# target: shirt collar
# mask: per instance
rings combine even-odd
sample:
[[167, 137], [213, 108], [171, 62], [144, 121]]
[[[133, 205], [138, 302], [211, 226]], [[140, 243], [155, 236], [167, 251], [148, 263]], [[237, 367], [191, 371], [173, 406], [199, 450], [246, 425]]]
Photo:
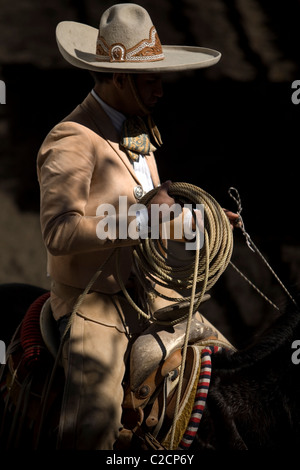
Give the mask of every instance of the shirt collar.
[[121, 132], [122, 127], [124, 122], [126, 118], [122, 113], [113, 108], [103, 101], [95, 91], [94, 88], [91, 92], [92, 96], [96, 99], [110, 118], [114, 126], [118, 132]]

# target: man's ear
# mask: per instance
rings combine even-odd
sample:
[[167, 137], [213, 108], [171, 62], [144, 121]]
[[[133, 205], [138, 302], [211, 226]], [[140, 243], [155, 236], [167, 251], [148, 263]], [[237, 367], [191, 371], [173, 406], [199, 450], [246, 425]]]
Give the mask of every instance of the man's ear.
[[113, 76], [113, 82], [117, 89], [122, 90], [125, 88], [128, 78], [128, 74], [126, 73], [114, 73]]

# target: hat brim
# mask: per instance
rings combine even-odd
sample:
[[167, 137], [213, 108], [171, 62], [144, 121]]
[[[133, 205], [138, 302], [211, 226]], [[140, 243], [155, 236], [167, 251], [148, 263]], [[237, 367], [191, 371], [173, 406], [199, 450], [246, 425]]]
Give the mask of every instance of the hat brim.
[[107, 72], [148, 73], [158, 73], [196, 69], [209, 67], [217, 63], [221, 57], [221, 53], [215, 50], [206, 48], [191, 46], [174, 46], [166, 45], [162, 46], [165, 58], [163, 60], [144, 62], [111, 62], [100, 61], [95, 52], [98, 34], [98, 30], [90, 26], [81, 23], [69, 21], [64, 21], [59, 23], [56, 29], [56, 38], [59, 50], [66, 61], [74, 66], [92, 71]]

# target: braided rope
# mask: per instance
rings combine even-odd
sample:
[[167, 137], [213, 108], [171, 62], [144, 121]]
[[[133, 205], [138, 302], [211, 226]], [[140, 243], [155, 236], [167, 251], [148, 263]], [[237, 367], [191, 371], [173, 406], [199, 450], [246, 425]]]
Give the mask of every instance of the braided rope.
[[[258, 248], [254, 243], [250, 236], [247, 232], [245, 228], [244, 222], [242, 218], [241, 213], [243, 209], [242, 207], [241, 198], [237, 189], [231, 186], [228, 191], [230, 197], [234, 200], [237, 205], [237, 213], [239, 216], [240, 224], [240, 228], [246, 240], [246, 244], [251, 251], [258, 254], [261, 259], [282, 288], [293, 303], [298, 307], [297, 303], [281, 280], [270, 265]], [[280, 311], [279, 307], [276, 305], [241, 272], [231, 261], [230, 264], [243, 279], [252, 287], [276, 310]]]
[[[204, 248], [195, 250], [195, 259], [189, 264], [175, 267], [168, 264], [162, 245], [159, 240], [155, 240], [150, 238], [142, 239], [133, 251], [134, 262], [139, 279], [145, 291], [152, 292], [165, 299], [174, 302], [182, 302], [191, 299], [192, 295], [186, 296], [186, 292], [195, 290], [193, 304], [195, 312], [199, 306], [205, 293], [212, 288], [229, 264], [233, 248], [233, 237], [229, 221], [223, 210], [214, 198], [203, 189], [187, 183], [171, 183], [168, 191], [170, 196], [182, 204], [188, 203], [193, 205], [204, 204]], [[126, 298], [139, 314], [151, 321], [155, 321], [165, 324], [174, 324], [187, 318], [188, 314], [178, 319], [167, 322], [156, 320], [137, 306], [129, 296], [118, 272], [118, 280]], [[162, 286], [175, 291], [182, 296], [177, 298], [169, 297], [154, 289], [153, 284]], [[150, 191], [141, 199], [140, 203], [147, 206], [159, 188]]]
[[[156, 294], [173, 302], [190, 300], [189, 313], [175, 320], [165, 322], [152, 318], [135, 304], [129, 295], [119, 274], [117, 261], [117, 276], [122, 290], [129, 303], [143, 316], [150, 320], [169, 325], [177, 323], [187, 318], [186, 334], [182, 352], [182, 364], [185, 364], [189, 333], [193, 313], [197, 311], [204, 294], [215, 284], [230, 262], [233, 248], [233, 236], [229, 221], [221, 207], [211, 195], [202, 189], [193, 185], [185, 183], [172, 183], [168, 190], [169, 195], [181, 203], [204, 204], [204, 245], [200, 257], [200, 234], [198, 225], [196, 222], [196, 248], [194, 261], [187, 265], [175, 267], [168, 265], [167, 260], [162, 251], [162, 245], [150, 238], [143, 239], [134, 249], [134, 261], [140, 280], [146, 291], [154, 290]], [[171, 435], [171, 449], [173, 449], [175, 432], [183, 380], [184, 367], [181, 367]], [[191, 290], [191, 295], [176, 299], [163, 296], [153, 288], [152, 280], [155, 284], [159, 284], [180, 293], [187, 290]], [[147, 206], [159, 188], [155, 188], [144, 196], [140, 202]], [[197, 284], [201, 293], [197, 293]]]
[[[229, 264], [233, 248], [233, 238], [230, 224], [223, 210], [213, 197], [202, 189], [187, 183], [171, 183], [168, 193], [182, 203], [203, 204], [205, 212], [204, 225], [204, 243], [203, 256], [200, 256], [199, 237], [199, 228], [196, 223], [196, 240], [195, 261], [186, 266], [174, 267], [169, 266], [161, 252], [161, 247], [155, 241], [148, 238], [140, 240], [139, 244], [133, 250], [134, 261], [139, 273], [139, 279], [143, 285], [147, 278], [152, 279], [161, 284], [179, 292], [187, 289], [191, 289], [191, 296], [177, 299], [165, 297], [174, 302], [190, 299], [190, 308], [188, 314], [172, 322], [159, 322], [168, 325], [179, 322], [188, 317], [182, 360], [182, 364], [185, 364], [187, 346], [192, 315], [196, 311], [202, 300], [204, 293], [214, 285]], [[119, 284], [129, 303], [139, 314], [150, 320], [150, 316], [137, 306], [127, 291], [120, 275], [119, 268], [119, 251], [117, 247], [95, 273], [75, 304], [67, 326], [63, 335], [47, 389], [48, 395], [66, 336], [71, 326], [72, 321], [84, 299], [103, 270], [104, 266], [112, 256], [116, 253], [116, 271]], [[171, 441], [171, 449], [173, 446], [173, 442], [182, 384], [184, 367], [182, 367], [179, 379], [177, 403], [175, 407], [174, 420]], [[159, 188], [155, 188], [143, 197], [140, 203], [146, 205], [148, 204]], [[200, 285], [200, 293], [196, 293], [196, 284]], [[148, 289], [154, 289], [148, 282]], [[42, 416], [45, 410], [44, 406]]]

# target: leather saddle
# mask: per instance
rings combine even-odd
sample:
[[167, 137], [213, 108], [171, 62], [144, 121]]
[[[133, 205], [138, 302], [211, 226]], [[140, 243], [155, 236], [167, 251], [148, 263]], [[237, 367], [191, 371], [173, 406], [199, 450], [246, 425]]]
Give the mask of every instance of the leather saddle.
[[149, 437], [151, 437], [150, 443], [150, 447], [158, 449], [168, 449], [170, 434], [174, 420], [174, 414], [177, 400], [178, 388], [181, 367], [184, 367], [180, 398], [179, 401], [179, 413], [183, 415], [183, 419], [186, 421], [183, 425], [184, 430], [194, 402], [195, 386], [199, 372], [199, 353], [196, 346], [188, 346], [187, 351], [185, 365], [182, 364], [182, 349], [175, 350], [155, 371], [153, 371], [138, 388], [134, 393], [129, 385], [125, 391], [123, 407], [122, 423], [124, 427], [120, 434], [118, 443], [121, 447], [123, 436], [125, 436], [127, 441], [131, 432], [131, 439], [138, 437], [149, 445]]
[[[163, 439], [170, 430], [173, 420], [181, 367], [184, 367], [180, 401], [180, 408], [186, 400], [194, 383], [198, 365], [196, 348], [191, 345], [188, 345], [185, 364], [182, 366], [182, 349], [186, 327], [186, 321], [168, 328], [153, 324], [136, 339], [132, 346], [129, 365], [129, 380], [124, 389], [123, 411], [122, 422], [124, 427], [117, 444], [122, 449], [122, 435], [127, 434], [126, 440], [128, 443], [128, 431], [131, 439], [134, 434], [140, 435], [143, 441], [150, 440], [149, 448], [164, 449], [155, 438]], [[59, 349], [59, 337], [57, 327], [51, 311], [50, 299], [46, 299], [40, 314], [40, 329], [43, 340], [51, 355], [55, 358]], [[195, 345], [201, 341], [216, 338], [212, 329], [193, 318], [191, 325], [189, 341]]]
[[[190, 394], [194, 378], [197, 373], [197, 346], [188, 346], [185, 364], [182, 365], [181, 339], [176, 345], [170, 340], [170, 348], [167, 343], [164, 344], [165, 354], [159, 361], [151, 371], [147, 371], [135, 376], [138, 380], [133, 387], [130, 379], [124, 390], [123, 415], [122, 419], [125, 433], [128, 432], [131, 439], [133, 435], [140, 435], [143, 443], [147, 442], [147, 448], [165, 449], [160, 443], [167, 435], [172, 425], [175, 405], [181, 368], [184, 367], [183, 378], [180, 401], [180, 408]], [[22, 401], [23, 395], [33, 397], [34, 401], [29, 401], [28, 410], [28, 415], [33, 422], [39, 423], [41, 400], [45, 382], [43, 376], [49, 374], [48, 366], [53, 362], [47, 360], [50, 356], [56, 358], [59, 350], [60, 340], [57, 326], [52, 314], [49, 298], [42, 298], [30, 308], [24, 318], [21, 328], [18, 329], [17, 344], [22, 344], [23, 352], [18, 348], [11, 352], [8, 363], [9, 371], [6, 381], [10, 389], [10, 403], [15, 406]], [[30, 364], [35, 364], [40, 360], [38, 369], [27, 369], [29, 362], [25, 364], [23, 368], [27, 374], [37, 370], [39, 380], [36, 388], [30, 390], [24, 394], [20, 393], [27, 387], [27, 381], [22, 386], [22, 377], [18, 366], [25, 352], [25, 342], [22, 343], [22, 325], [24, 329], [24, 340], [31, 340], [28, 349], [31, 355], [32, 350], [37, 351], [34, 356], [30, 355], [31, 360]], [[56, 410], [55, 405], [62, 398], [59, 390], [63, 390], [64, 375], [61, 367], [57, 380], [53, 385], [53, 392], [49, 396], [49, 407], [51, 416], [55, 414], [52, 410]], [[148, 334], [150, 339], [149, 346], [152, 340], [150, 333], [161, 342], [164, 338], [160, 335], [160, 331], [153, 328], [147, 331], [141, 341], [145, 341]], [[177, 339], [183, 335], [179, 327], [173, 331], [178, 333]], [[138, 352], [142, 342], [136, 344], [136, 352]], [[44, 356], [41, 351], [47, 353], [46, 362], [43, 360]], [[139, 365], [135, 358], [131, 364]], [[193, 340], [196, 344], [198, 339], [195, 335]], [[32, 331], [35, 335], [33, 343], [32, 339]], [[122, 431], [118, 443], [122, 441]], [[167, 331], [171, 338], [172, 331]], [[31, 312], [31, 316], [27, 314]]]

